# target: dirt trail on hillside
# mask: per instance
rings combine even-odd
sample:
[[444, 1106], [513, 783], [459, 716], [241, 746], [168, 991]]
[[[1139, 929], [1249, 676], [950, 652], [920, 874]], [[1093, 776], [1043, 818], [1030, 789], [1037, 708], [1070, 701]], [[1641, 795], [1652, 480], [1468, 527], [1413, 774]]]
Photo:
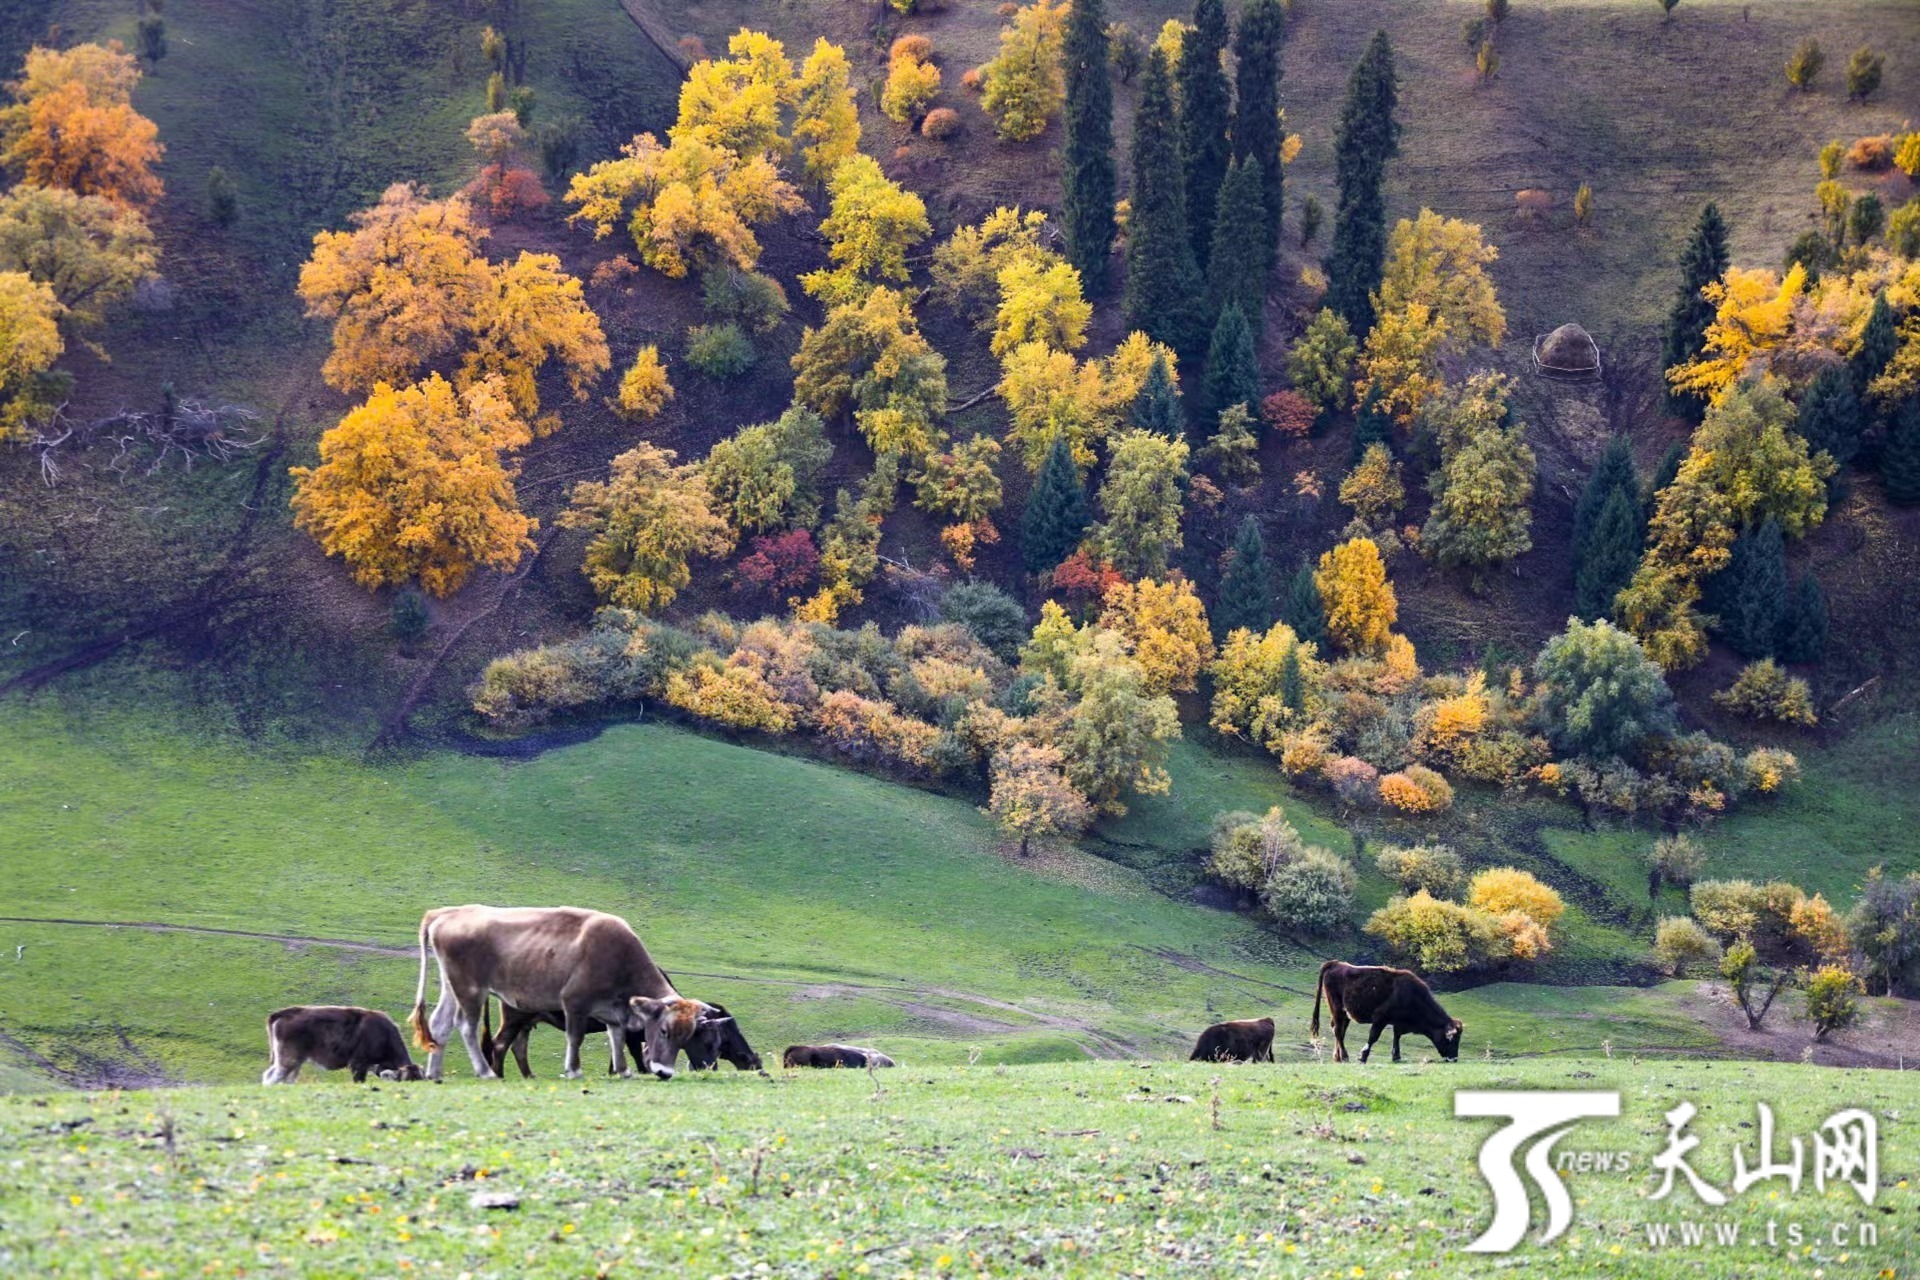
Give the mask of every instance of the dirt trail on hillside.
[[[1038, 1011], [1015, 1003], [969, 991], [935, 985], [773, 978], [732, 973], [675, 969], [678, 976], [795, 989], [794, 999], [868, 999], [898, 1008], [921, 1020], [976, 1034], [998, 1034], [1036, 1028], [1053, 1031], [1072, 1041], [1091, 1057], [1120, 1058], [1140, 1055], [1148, 1047], [1143, 1043], [1115, 1035], [1084, 1019]], [[415, 958], [416, 946], [150, 921], [119, 921], [17, 916], [0, 916], [0, 922], [50, 926], [135, 930], [245, 939], [277, 943], [296, 949], [319, 947], [400, 958]], [[981, 1015], [953, 1008], [956, 1003], [1013, 1015], [1018, 1021]]]

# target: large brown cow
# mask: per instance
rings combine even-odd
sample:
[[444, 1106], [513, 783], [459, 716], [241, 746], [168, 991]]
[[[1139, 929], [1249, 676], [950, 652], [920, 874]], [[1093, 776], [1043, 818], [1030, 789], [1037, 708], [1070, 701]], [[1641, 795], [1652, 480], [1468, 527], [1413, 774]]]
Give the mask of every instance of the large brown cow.
[[[579, 1078], [580, 1046], [592, 1019], [605, 1027], [616, 1073], [629, 1074], [625, 1061], [626, 1032], [638, 1032], [644, 1043], [646, 1069], [661, 1079], [671, 1079], [677, 1054], [713, 1014], [711, 1006], [681, 996], [657, 966], [631, 927], [617, 916], [580, 908], [503, 908], [471, 905], [428, 910], [419, 928], [420, 970], [411, 1023], [417, 1043], [428, 1052], [427, 1077], [440, 1079], [446, 1036], [457, 1026], [478, 1077], [497, 1078], [480, 1042], [479, 1025], [488, 993], [524, 1011], [562, 1015], [568, 1040], [563, 1075]], [[424, 1013], [429, 956], [438, 958], [442, 993], [430, 1021]]]
[[1377, 966], [1355, 966], [1339, 961], [1327, 961], [1321, 969], [1310, 1031], [1317, 1038], [1320, 1028], [1320, 1007], [1323, 994], [1332, 1013], [1336, 1045], [1335, 1062], [1347, 1061], [1344, 1034], [1350, 1020], [1373, 1024], [1360, 1060], [1365, 1063], [1383, 1030], [1393, 1027], [1393, 1062], [1400, 1062], [1400, 1043], [1403, 1033], [1426, 1035], [1445, 1061], [1457, 1060], [1464, 1023], [1448, 1016], [1436, 1000], [1428, 984], [1409, 970]]
[[387, 1080], [421, 1080], [424, 1075], [408, 1053], [403, 1036], [392, 1018], [384, 1012], [349, 1006], [295, 1006], [274, 1011], [267, 1018], [271, 1063], [261, 1078], [264, 1085], [295, 1082], [303, 1065], [310, 1060], [325, 1070], [350, 1069], [354, 1083], [361, 1083], [370, 1071]]
[[1272, 1045], [1275, 1027], [1272, 1019], [1268, 1017], [1255, 1020], [1239, 1020], [1220, 1023], [1209, 1027], [1201, 1033], [1190, 1056], [1190, 1061], [1235, 1062], [1273, 1062]]

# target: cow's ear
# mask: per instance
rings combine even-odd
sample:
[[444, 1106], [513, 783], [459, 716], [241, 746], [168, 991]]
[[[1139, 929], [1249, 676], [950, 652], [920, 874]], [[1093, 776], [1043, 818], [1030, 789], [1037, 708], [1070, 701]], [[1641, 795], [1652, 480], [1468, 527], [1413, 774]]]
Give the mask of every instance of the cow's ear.
[[665, 1006], [665, 1002], [658, 999], [636, 995], [629, 1000], [629, 1025], [636, 1028], [643, 1026], [648, 1022], [657, 1019]]

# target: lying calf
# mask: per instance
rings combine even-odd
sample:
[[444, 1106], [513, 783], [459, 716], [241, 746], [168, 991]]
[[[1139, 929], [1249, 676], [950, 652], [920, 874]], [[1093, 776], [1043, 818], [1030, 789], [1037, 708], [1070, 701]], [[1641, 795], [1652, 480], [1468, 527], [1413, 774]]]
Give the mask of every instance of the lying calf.
[[262, 1077], [262, 1084], [294, 1083], [302, 1066], [310, 1060], [325, 1070], [350, 1069], [354, 1083], [362, 1082], [370, 1071], [387, 1080], [423, 1080], [423, 1071], [412, 1060], [396, 1023], [386, 1013], [352, 1006], [294, 1006], [272, 1012], [267, 1019], [271, 1064]]
[[796, 1045], [787, 1047], [783, 1055], [783, 1068], [889, 1068], [896, 1065], [891, 1058], [876, 1050], [836, 1044], [817, 1046]]

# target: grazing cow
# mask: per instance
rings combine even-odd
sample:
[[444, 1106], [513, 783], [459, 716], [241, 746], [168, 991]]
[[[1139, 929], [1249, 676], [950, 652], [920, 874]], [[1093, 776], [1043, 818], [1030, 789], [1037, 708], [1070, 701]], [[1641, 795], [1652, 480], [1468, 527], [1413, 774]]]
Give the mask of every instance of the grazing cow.
[[[580, 1045], [592, 1022], [606, 1031], [616, 1074], [630, 1074], [624, 1058], [627, 1033], [638, 1033], [643, 1043], [642, 1064], [661, 1080], [672, 1078], [677, 1055], [714, 1013], [711, 1006], [679, 995], [629, 925], [615, 915], [578, 908], [500, 908], [470, 905], [432, 909], [424, 914], [419, 932], [420, 965], [415, 1004], [409, 1018], [417, 1043], [428, 1052], [427, 1078], [440, 1079], [446, 1037], [457, 1026], [478, 1077], [497, 1078], [479, 1040], [481, 1016], [489, 992], [521, 1011], [561, 1015], [568, 1038], [563, 1076], [580, 1078]], [[441, 997], [429, 1021], [424, 1010], [429, 956], [437, 958], [441, 977]]]
[[[702, 1022], [684, 1047], [690, 1070], [717, 1070], [720, 1060], [728, 1061], [739, 1071], [763, 1071], [762, 1059], [750, 1048], [732, 1015], [719, 1004], [710, 1005], [716, 1016]], [[498, 1035], [490, 1034], [487, 1024], [489, 1013], [483, 1010], [483, 1039], [491, 1069], [503, 1076], [506, 1056], [510, 1050], [523, 1078], [532, 1077], [527, 1054], [527, 1039], [533, 1027], [544, 1023], [564, 1030], [564, 1018], [556, 1013], [530, 1012], [503, 1005], [503, 1018]], [[644, 1045], [641, 1038], [629, 1030], [625, 1036], [629, 1053], [644, 1058]], [[588, 1020], [587, 1035], [605, 1030], [596, 1020]], [[610, 1061], [609, 1073], [616, 1071]]]
[[1393, 1062], [1400, 1062], [1400, 1040], [1404, 1033], [1427, 1035], [1444, 1060], [1457, 1061], [1464, 1023], [1447, 1015], [1427, 984], [1410, 970], [1376, 966], [1357, 966], [1330, 960], [1321, 967], [1310, 1031], [1319, 1035], [1321, 998], [1323, 993], [1332, 1014], [1336, 1044], [1335, 1062], [1347, 1061], [1343, 1035], [1350, 1021], [1372, 1023], [1369, 1038], [1359, 1060], [1364, 1063], [1384, 1028], [1393, 1027]]
[[876, 1050], [836, 1044], [817, 1046], [793, 1045], [784, 1050], [782, 1065], [786, 1068], [890, 1068], [896, 1065], [890, 1057]]
[[1231, 1062], [1273, 1062], [1272, 1044], [1274, 1033], [1274, 1021], [1269, 1017], [1256, 1020], [1235, 1020], [1212, 1025], [1201, 1033], [1190, 1056], [1190, 1061]]
[[398, 1026], [387, 1013], [352, 1006], [295, 1006], [273, 1011], [267, 1019], [271, 1064], [261, 1078], [264, 1085], [296, 1082], [301, 1067], [310, 1060], [325, 1070], [350, 1069], [354, 1083], [362, 1082], [370, 1071], [387, 1080], [410, 1081], [424, 1079], [422, 1071], [411, 1059]]

